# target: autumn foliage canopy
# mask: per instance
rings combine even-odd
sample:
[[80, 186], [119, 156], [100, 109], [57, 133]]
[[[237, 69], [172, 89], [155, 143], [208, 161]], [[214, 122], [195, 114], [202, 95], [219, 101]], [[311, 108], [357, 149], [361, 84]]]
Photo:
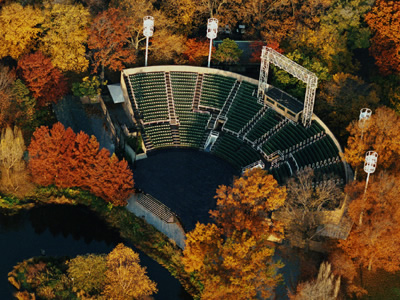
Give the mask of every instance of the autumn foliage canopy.
[[40, 52], [36, 52], [22, 57], [18, 62], [18, 69], [27, 86], [37, 100], [37, 104], [41, 107], [53, 102], [56, 102], [66, 94], [67, 90], [67, 84], [65, 79], [61, 72], [52, 64], [51, 60], [45, 56]]
[[276, 270], [282, 267], [281, 263], [273, 261], [274, 249], [268, 242], [268, 237], [272, 234], [279, 238], [283, 236], [281, 223], [268, 219], [268, 213], [282, 206], [285, 200], [286, 192], [285, 188], [279, 187], [276, 181], [271, 175], [267, 175], [265, 171], [256, 169], [246, 172], [242, 177], [235, 180], [232, 187], [220, 186], [217, 191], [217, 209], [210, 212], [216, 224], [196, 224], [195, 229], [187, 234], [186, 246], [184, 252], [183, 262], [186, 270], [201, 281], [204, 287], [200, 299], [256, 299], [258, 294], [265, 298], [270, 297], [273, 289], [281, 279]]
[[41, 126], [35, 131], [30, 145], [28, 148], [30, 158], [29, 163], [29, 167], [34, 179], [35, 183], [46, 186], [54, 184], [59, 187], [79, 187], [90, 191], [95, 195], [104, 199], [110, 202], [114, 205], [126, 205], [126, 200], [133, 191], [133, 178], [132, 173], [125, 160], [119, 161], [115, 154], [110, 157], [109, 151], [104, 148], [100, 150], [98, 141], [94, 136], [90, 137], [86, 134], [82, 132], [75, 134], [71, 128], [65, 129], [61, 123], [56, 123], [51, 130], [46, 126]]

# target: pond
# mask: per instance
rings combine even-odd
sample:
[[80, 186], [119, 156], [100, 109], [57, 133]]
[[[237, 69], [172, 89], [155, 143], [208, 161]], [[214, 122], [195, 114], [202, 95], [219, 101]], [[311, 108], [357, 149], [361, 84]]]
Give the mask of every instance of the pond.
[[171, 276], [169, 272], [142, 252], [136, 249], [130, 244], [125, 242], [119, 237], [119, 233], [111, 229], [93, 213], [86, 208], [79, 206], [51, 205], [35, 208], [30, 211], [13, 216], [0, 215], [0, 300], [13, 299], [14, 288], [7, 282], [7, 275], [17, 263], [34, 256], [40, 256], [43, 252], [48, 256], [67, 256], [72, 257], [89, 253], [109, 253], [119, 242], [123, 242], [139, 253], [141, 266], [146, 266], [149, 277], [156, 282], [159, 291], [154, 299], [192, 299], [183, 289], [178, 280]]

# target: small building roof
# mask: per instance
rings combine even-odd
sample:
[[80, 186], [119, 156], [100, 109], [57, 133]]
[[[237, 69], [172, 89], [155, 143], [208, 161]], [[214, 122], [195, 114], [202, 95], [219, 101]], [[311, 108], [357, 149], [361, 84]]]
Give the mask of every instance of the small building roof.
[[120, 83], [114, 83], [116, 84], [111, 84], [107, 85], [107, 87], [109, 91], [111, 96], [114, 103], [122, 103], [125, 101], [123, 95]]

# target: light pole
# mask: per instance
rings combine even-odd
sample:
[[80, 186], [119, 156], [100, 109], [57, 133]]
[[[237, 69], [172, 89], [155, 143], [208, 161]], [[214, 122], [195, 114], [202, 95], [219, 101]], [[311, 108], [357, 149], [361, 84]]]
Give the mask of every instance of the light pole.
[[216, 38], [217, 37], [218, 25], [218, 20], [215, 18], [210, 18], [208, 19], [207, 30], [207, 38], [211, 39], [210, 40], [210, 44], [208, 62], [208, 67], [210, 67], [211, 58], [212, 46], [212, 40]]
[[[372, 110], [368, 108], [362, 108], [360, 111], [359, 120], [358, 125], [361, 130], [361, 144], [363, 139], [363, 134], [366, 127], [366, 122], [368, 121], [372, 114]], [[354, 174], [354, 180], [356, 180], [357, 175], [357, 171], [358, 167], [356, 166]]]
[[145, 66], [147, 66], [148, 52], [149, 37], [153, 36], [154, 28], [154, 17], [150, 16], [145, 16], [143, 19], [143, 34], [146, 38], [146, 47], [145, 62]]
[[367, 177], [363, 196], [363, 207], [361, 212], [359, 221], [359, 225], [362, 225], [362, 221], [364, 209], [365, 198], [370, 174], [374, 173], [376, 169], [378, 155], [377, 152], [372, 151], [368, 151], [366, 154], [364, 166], [364, 171], [367, 173]]
[[362, 131], [361, 132], [361, 141], [362, 139], [366, 121], [370, 118], [372, 114], [372, 110], [368, 108], [362, 108], [360, 111], [359, 119], [359, 123], [358, 124]]

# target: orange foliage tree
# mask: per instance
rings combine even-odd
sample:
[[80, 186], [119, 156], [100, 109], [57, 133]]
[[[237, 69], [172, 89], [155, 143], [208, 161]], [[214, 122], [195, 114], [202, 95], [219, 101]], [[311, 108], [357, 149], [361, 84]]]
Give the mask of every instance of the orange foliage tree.
[[271, 296], [273, 290], [282, 277], [276, 273], [282, 266], [281, 262], [273, 262], [274, 248], [269, 245], [267, 239], [271, 234], [282, 236], [282, 228], [280, 224], [268, 219], [268, 213], [278, 208], [283, 204], [286, 195], [285, 188], [279, 188], [273, 177], [260, 170], [252, 170], [245, 173], [243, 177], [236, 179], [231, 187], [220, 186], [217, 191], [217, 209], [210, 212], [217, 224], [196, 224], [195, 229], [187, 234], [183, 260], [185, 270], [201, 281], [204, 287], [201, 293], [201, 299], [255, 299], [259, 294], [264, 298]]
[[128, 48], [130, 33], [129, 28], [132, 24], [132, 20], [122, 15], [118, 9], [110, 8], [109, 9], [97, 15], [93, 21], [89, 31], [88, 47], [92, 51], [94, 63], [93, 64], [94, 70], [97, 71], [100, 67], [101, 71], [100, 77], [103, 81], [104, 77], [104, 68], [106, 67], [115, 71], [124, 69], [124, 64], [134, 62], [135, 58], [133, 50]]
[[368, 120], [362, 128], [357, 120], [350, 124], [347, 129], [350, 134], [344, 154], [346, 161], [354, 167], [362, 169], [365, 157], [365, 153], [370, 150], [374, 150], [379, 154], [377, 169], [394, 169], [399, 167], [400, 157], [400, 116], [396, 114], [394, 110], [386, 107], [380, 107], [374, 112], [369, 120]]
[[272, 41], [266, 44], [264, 42], [260, 41], [255, 41], [250, 44], [251, 54], [251, 56], [250, 61], [254, 63], [260, 63], [261, 61], [261, 55], [263, 46], [267, 46], [275, 50], [280, 53], [283, 53], [283, 51], [280, 47], [279, 43], [274, 41]]
[[[339, 246], [352, 260], [355, 265], [364, 267], [370, 270], [374, 268], [380, 268], [390, 272], [394, 272], [400, 270], [400, 243], [398, 243], [400, 236], [400, 204], [399, 200], [400, 192], [399, 181], [400, 179], [398, 175], [392, 175], [382, 172], [372, 177], [365, 196], [364, 195], [364, 182], [357, 182], [353, 185], [348, 187], [347, 192], [354, 198], [349, 207], [349, 214], [354, 223], [354, 226], [349, 236], [346, 240], [339, 241]], [[359, 222], [361, 212], [363, 212], [363, 220], [361, 225]]]
[[[187, 57], [188, 60], [190, 64], [199, 66], [203, 65], [206, 61], [209, 54], [209, 42], [205, 40], [201, 40], [193, 38], [194, 39], [188, 39], [186, 42], [186, 49], [184, 53], [185, 57]], [[215, 47], [213, 47], [212, 51], [215, 52]]]
[[23, 56], [18, 62], [18, 70], [20, 73], [27, 86], [37, 101], [38, 106], [44, 106], [57, 101], [67, 93], [67, 84], [65, 79], [61, 72], [52, 64], [51, 60], [38, 51], [35, 53]]
[[95, 195], [100, 197], [110, 202], [114, 205], [126, 205], [126, 200], [133, 191], [133, 178], [132, 173], [125, 160], [119, 161], [115, 154], [110, 157], [109, 151], [105, 149], [99, 149], [99, 144], [97, 140], [93, 135], [90, 139], [87, 134], [81, 132], [76, 135], [71, 128], [65, 129], [61, 123], [55, 123], [51, 130], [45, 126], [41, 126], [35, 131], [30, 145], [28, 149], [30, 157], [29, 166], [34, 182], [41, 185], [49, 185], [54, 184], [60, 187], [79, 187], [89, 190]]
[[235, 231], [244, 232], [248, 232], [257, 237], [267, 234], [275, 233], [279, 238], [282, 234], [282, 229], [281, 224], [269, 221], [268, 216], [269, 212], [276, 210], [284, 204], [286, 197], [286, 188], [280, 187], [272, 175], [268, 175], [265, 171], [259, 169], [255, 169], [250, 171], [245, 172], [242, 177], [235, 179], [232, 186], [220, 186], [217, 190], [217, 194], [215, 197], [217, 200], [217, 210], [210, 211], [210, 215], [215, 219], [216, 223], [223, 228], [225, 234], [229, 236]]
[[374, 57], [381, 73], [387, 75], [400, 72], [400, 2], [391, 0], [377, 0], [369, 13], [364, 17], [374, 35], [371, 40], [371, 45], [370, 52]]

